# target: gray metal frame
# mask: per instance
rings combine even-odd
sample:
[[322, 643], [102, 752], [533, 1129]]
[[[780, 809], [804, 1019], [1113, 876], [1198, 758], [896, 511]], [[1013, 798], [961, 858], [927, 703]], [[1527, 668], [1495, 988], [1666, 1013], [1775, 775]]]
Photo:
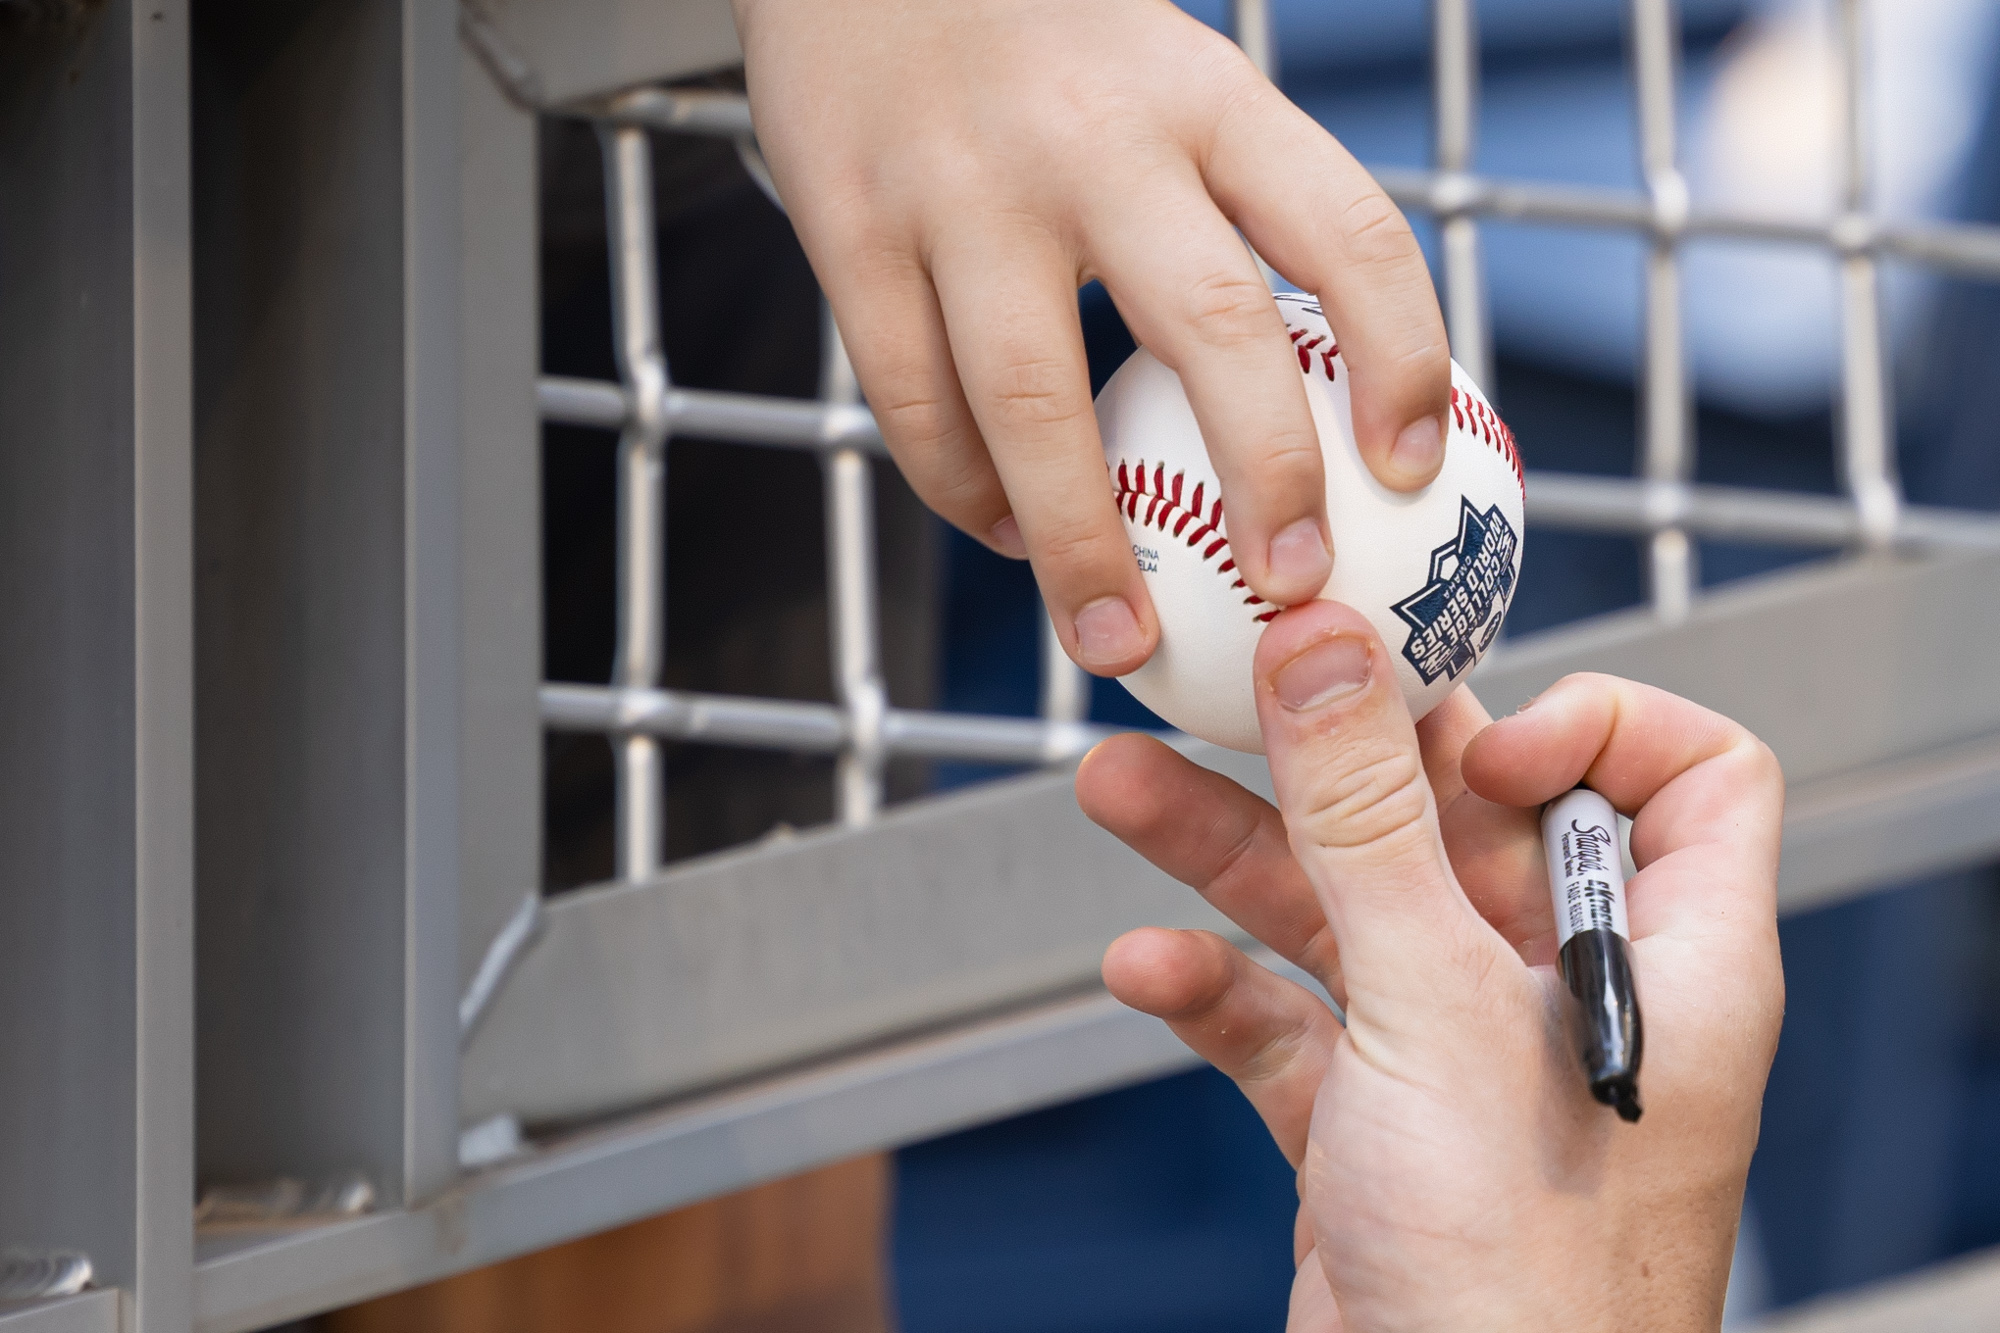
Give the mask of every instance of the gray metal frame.
[[[458, 925], [463, 760], [461, 406], [458, 42], [453, 14], [435, 5], [377, 0], [361, 4], [211, 7], [195, 15], [212, 92], [197, 105], [196, 343], [203, 351], [196, 391], [197, 708], [197, 1162], [202, 1185], [361, 1173], [384, 1204], [421, 1200], [446, 1187], [457, 1173]], [[264, 44], [228, 38], [257, 20], [267, 25]]]
[[[867, 460], [881, 443], [832, 336], [817, 404], [679, 389], [658, 354], [647, 141], [657, 128], [725, 135], [759, 166], [743, 100], [638, 86], [739, 60], [723, 0], [212, 0], [191, 19], [186, 0], [110, 1], [0, 35], [0, 490], [8, 499], [0, 690], [7, 887], [24, 928], [0, 943], [6, 1125], [0, 1128], [0, 1246], [88, 1254], [99, 1289], [0, 1311], [1, 1329], [247, 1330], [458, 1271], [816, 1164], [1188, 1066], [1163, 1027], [1119, 1009], [1095, 982], [1100, 948], [1129, 924], [1220, 922], [1076, 813], [1065, 765], [1102, 733], [1084, 723], [1084, 683], [1046, 633], [1040, 718], [978, 718], [890, 708], [882, 693]], [[1825, 223], [1710, 216], [1692, 210], [1674, 164], [1673, 15], [1664, 0], [1633, 0], [1645, 191], [1584, 191], [1473, 175], [1477, 55], [1471, 0], [1436, 0], [1437, 169], [1381, 174], [1395, 198], [1442, 220], [1442, 291], [1461, 360], [1490, 364], [1478, 232], [1485, 217], [1631, 229], [1651, 238], [1641, 477], [1530, 476], [1531, 523], [1635, 534], [1647, 543], [1651, 607], [1508, 644], [1477, 676], [1488, 704], [1507, 708], [1571, 669], [1651, 679], [1743, 718], [1778, 749], [1793, 783], [1781, 893], [1789, 911], [2000, 851], [2000, 684], [1985, 667], [2000, 609], [2000, 529], [1990, 517], [1903, 505], [1892, 474], [1875, 266], [1886, 255], [2000, 279], [2000, 229], [1890, 226], [1868, 215], [1856, 0], [1842, 0], [1850, 87], [1845, 211]], [[835, 703], [812, 704], [661, 689], [661, 490], [675, 434], [816, 450], [825, 465]], [[1844, 269], [1843, 498], [1695, 487], [1676, 266], [1684, 239], [1721, 234], [1832, 250]], [[543, 420], [622, 432], [624, 580], [618, 676], [600, 687], [541, 683], [537, 466]], [[590, 115], [602, 125], [619, 268], [620, 384], [537, 379], [535, 116]], [[659, 741], [669, 738], [839, 755], [838, 825], [684, 865], [661, 867]], [[544, 726], [605, 734], [621, 755], [619, 879], [541, 907], [538, 748]], [[193, 1225], [195, 1187], [269, 1185], [367, 1182], [368, 1211]], [[1818, 544], [1853, 557], [1698, 596], [1692, 537]], [[1049, 771], [884, 811], [881, 764], [896, 753], [1049, 765]], [[476, 1170], [460, 1166], [462, 1126], [527, 1126], [521, 1151]], [[1266, 69], [1275, 55], [1262, 4], [1240, 0], [1238, 32]], [[1257, 786], [1256, 762], [1191, 744], [1196, 757]], [[1829, 652], [1856, 620], [1875, 626], [1876, 653]]]
[[192, 681], [193, 669], [187, 7], [108, 0], [84, 23], [24, 23], [0, 40], [0, 490], [5, 500], [0, 608], [7, 646], [1, 653], [0, 833], [10, 925], [0, 936], [0, 1117], [0, 1247], [82, 1251], [107, 1290], [63, 1300], [51, 1327], [187, 1328], [192, 1298]]

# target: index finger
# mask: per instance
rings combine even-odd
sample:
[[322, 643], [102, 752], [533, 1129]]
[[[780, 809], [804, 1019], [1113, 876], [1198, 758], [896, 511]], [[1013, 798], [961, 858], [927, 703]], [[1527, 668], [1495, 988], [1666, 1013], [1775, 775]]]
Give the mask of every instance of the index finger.
[[1282, 820], [1273, 806], [1225, 776], [1202, 767], [1149, 735], [1128, 734], [1112, 737], [1090, 750], [1077, 770], [1074, 789], [1083, 812], [1166, 873], [1190, 887], [1259, 941], [1316, 977], [1338, 1003], [1346, 998], [1337, 952], [1321, 908], [1288, 843]]
[[[1189, 886], [1256, 939], [1317, 978], [1338, 1004], [1346, 1001], [1339, 957], [1319, 902], [1291, 849], [1279, 811], [1261, 797], [1143, 733], [1111, 737], [1091, 750], [1077, 770], [1074, 790], [1083, 813], [1166, 873]], [[1496, 804], [1468, 791], [1459, 775], [1460, 755], [1468, 739], [1491, 721], [1469, 692], [1460, 689], [1416, 726], [1419, 751], [1437, 802], [1446, 852], [1469, 900], [1508, 942], [1521, 949], [1552, 934], [1554, 918], [1542, 868], [1540, 836], [1534, 812]]]

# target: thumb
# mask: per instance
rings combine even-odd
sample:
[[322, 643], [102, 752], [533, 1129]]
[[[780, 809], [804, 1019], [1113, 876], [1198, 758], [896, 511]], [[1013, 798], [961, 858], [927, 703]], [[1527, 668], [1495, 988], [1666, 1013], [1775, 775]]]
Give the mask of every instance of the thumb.
[[1517, 960], [1464, 896], [1448, 863], [1416, 735], [1388, 651], [1364, 615], [1343, 604], [1321, 601], [1294, 606], [1270, 622], [1256, 653], [1257, 704], [1279, 808], [1295, 855], [1316, 892], [1337, 945], [1348, 987], [1350, 1024], [1394, 1021], [1399, 1013], [1422, 1026], [1440, 1005], [1469, 1000], [1495, 965]]

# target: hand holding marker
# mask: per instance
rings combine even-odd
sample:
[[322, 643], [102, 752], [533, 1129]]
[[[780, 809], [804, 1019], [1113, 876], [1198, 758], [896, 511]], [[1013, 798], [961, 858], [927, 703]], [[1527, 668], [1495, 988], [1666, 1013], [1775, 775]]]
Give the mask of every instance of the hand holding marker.
[[1592, 1094], [1630, 1123], [1642, 1115], [1636, 1085], [1644, 1038], [1629, 959], [1629, 929], [1625, 907], [1621, 850], [1614, 808], [1600, 795], [1581, 786], [1545, 806], [1542, 823], [1558, 935], [1560, 971], [1581, 1009], [1581, 1057]]

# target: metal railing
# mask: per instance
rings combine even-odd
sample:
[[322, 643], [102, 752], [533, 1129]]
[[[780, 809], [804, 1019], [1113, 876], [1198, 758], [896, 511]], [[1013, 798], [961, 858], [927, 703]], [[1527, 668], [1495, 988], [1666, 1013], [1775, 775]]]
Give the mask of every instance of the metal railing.
[[[714, 91], [644, 88], [616, 98], [595, 113], [604, 146], [620, 384], [545, 377], [538, 390], [544, 421], [620, 431], [619, 649], [609, 685], [546, 684], [541, 707], [546, 727], [606, 734], [617, 752], [617, 876], [628, 881], [648, 878], [662, 865], [665, 739], [837, 755], [837, 814], [848, 825], [867, 824], [881, 808], [883, 763], [892, 754], [1033, 765], [1074, 759], [1106, 732], [1086, 724], [1087, 682], [1044, 628], [1041, 717], [987, 718], [889, 707], [880, 669], [870, 456], [884, 452], [831, 319], [827, 319], [819, 401], [809, 402], [684, 388], [673, 385], [660, 343], [649, 134], [656, 130], [731, 138], [757, 182], [771, 192], [743, 97]], [[1472, 0], [1434, 0], [1434, 170], [1380, 170], [1377, 177], [1397, 203], [1439, 221], [1442, 294], [1454, 353], [1478, 379], [1490, 379], [1492, 352], [1478, 225], [1482, 218], [1635, 231], [1647, 238], [1640, 475], [1632, 480], [1530, 472], [1527, 516], [1538, 526], [1627, 534], [1643, 541], [1649, 601], [1663, 621], [1683, 620], [1698, 593], [1697, 538], [1837, 548], [2000, 549], [2000, 522], [1982, 515], [1906, 505], [1896, 477], [1878, 267], [1886, 255], [1960, 275], [2000, 279], [2000, 228], [1890, 223], [1872, 215], [1862, 37], [1865, 0], [1839, 0], [1842, 85], [1840, 213], [1820, 221], [1704, 212], [1692, 206], [1676, 143], [1679, 30], [1672, 0], [1630, 0], [1643, 191], [1596, 189], [1485, 178], [1474, 171], [1479, 46]], [[825, 474], [834, 704], [689, 693], [663, 688], [666, 453], [676, 435], [817, 451]], [[1682, 314], [1682, 249], [1690, 238], [1718, 236], [1820, 248], [1838, 257], [1842, 276], [1842, 353], [1838, 451], [1844, 494], [1839, 497], [1696, 485], [1691, 387]], [[1264, 0], [1236, 0], [1235, 20], [1246, 50], [1269, 73], [1276, 57]]]
[[[616, 875], [627, 882], [649, 878], [664, 862], [665, 739], [836, 755], [836, 809], [843, 824], [866, 825], [881, 808], [885, 761], [903, 755], [1013, 764], [1048, 764], [1077, 758], [1109, 730], [1084, 725], [1082, 673], [1057, 650], [1045, 653], [1044, 717], [1037, 719], [982, 717], [891, 708], [880, 668], [873, 487], [869, 458], [884, 451], [831, 317], [825, 319], [819, 401], [809, 402], [679, 388], [672, 384], [660, 333], [649, 129], [660, 128], [735, 137], [753, 163], [744, 99], [713, 93], [671, 93], [648, 89], [619, 98], [599, 122], [605, 162], [619, 384], [548, 378], [538, 388], [544, 421], [619, 430], [617, 653], [609, 685], [548, 684], [542, 688], [542, 715], [548, 728], [604, 733], [616, 754]], [[814, 450], [824, 473], [834, 704], [709, 695], [663, 688], [666, 446], [676, 434]]]

